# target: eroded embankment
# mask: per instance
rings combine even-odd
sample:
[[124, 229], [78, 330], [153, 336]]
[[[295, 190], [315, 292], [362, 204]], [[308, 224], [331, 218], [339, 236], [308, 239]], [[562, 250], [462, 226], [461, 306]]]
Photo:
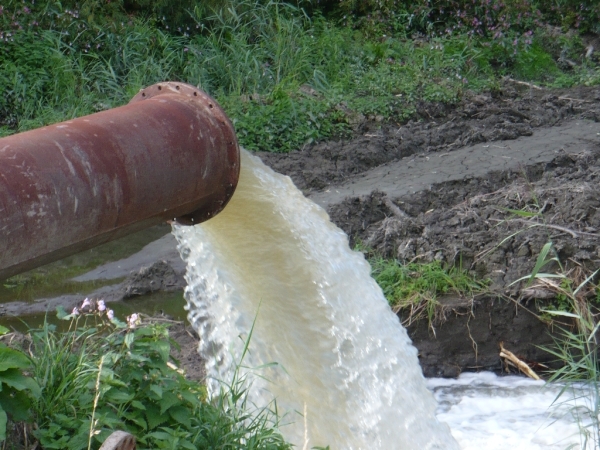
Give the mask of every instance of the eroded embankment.
[[[598, 183], [600, 143], [600, 90], [588, 88], [551, 91], [505, 85], [502, 90], [489, 95], [470, 96], [454, 110], [429, 104], [420, 110], [422, 121], [376, 129], [366, 124], [361, 137], [349, 142], [323, 143], [286, 156], [269, 154], [262, 157], [276, 169], [288, 174], [314, 200], [327, 208], [333, 221], [349, 234], [352, 245], [358, 240], [378, 254], [404, 262], [437, 260], [449, 264], [457, 264], [476, 273], [479, 278], [491, 280], [490, 294], [470, 300], [449, 298], [440, 300], [442, 306], [432, 326], [425, 320], [406, 323], [414, 343], [418, 347], [425, 375], [453, 376], [465, 370], [503, 370], [498, 350], [500, 341], [525, 361], [549, 363], [552, 358], [537, 346], [552, 345], [550, 332], [558, 330], [540, 319], [540, 309], [556, 306], [556, 296], [549, 290], [523, 290], [522, 284], [512, 282], [530, 273], [541, 250], [548, 241], [553, 243], [564, 272], [570, 272], [574, 283], [597, 268], [600, 257], [598, 250], [600, 223]], [[544, 271], [558, 271], [557, 264], [545, 267]]]

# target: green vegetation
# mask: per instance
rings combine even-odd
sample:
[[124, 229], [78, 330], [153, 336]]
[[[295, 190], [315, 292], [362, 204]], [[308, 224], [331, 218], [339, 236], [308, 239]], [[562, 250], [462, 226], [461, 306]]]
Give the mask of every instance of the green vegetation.
[[249, 149], [283, 152], [298, 148], [308, 143], [347, 134], [362, 120], [402, 122], [415, 117], [419, 102], [457, 103], [466, 90], [496, 89], [501, 76], [510, 76], [544, 85], [567, 86], [579, 83], [596, 84], [600, 82], [596, 53], [587, 58], [580, 32], [597, 32], [600, 12], [597, 2], [566, 0], [551, 3], [528, 0], [472, 2], [464, 0], [407, 2], [398, 0], [287, 2], [280, 0], [213, 0], [199, 3], [188, 0], [151, 2], [146, 0], [100, 2], [96, 1], [8, 0], [0, 8], [0, 88], [4, 94], [0, 100], [0, 136], [124, 104], [142, 87], [164, 80], [181, 80], [200, 87], [218, 99], [234, 122], [242, 145]]
[[[34, 379], [25, 374], [24, 370], [31, 368], [32, 362], [25, 354], [20, 351], [10, 348], [3, 344], [0, 344], [0, 443], [6, 439], [6, 431], [8, 420], [15, 421], [25, 421], [30, 419], [30, 411], [32, 400], [37, 399], [40, 395], [40, 388]], [[0, 336], [6, 334], [10, 330], [0, 325]]]
[[[156, 322], [144, 324], [136, 314], [129, 316], [126, 323], [117, 320], [102, 302], [86, 301], [69, 316], [63, 310], [58, 317], [71, 323], [68, 331], [60, 333], [46, 322], [41, 328], [32, 330], [31, 360], [16, 350], [0, 348], [0, 355], [9, 355], [0, 366], [1, 397], [0, 405], [5, 408], [5, 386], [20, 390], [27, 389], [36, 395], [18, 409], [4, 408], [12, 413], [12, 429], [25, 425], [20, 422], [29, 416], [36, 424], [30, 431], [43, 449], [97, 449], [113, 430], [126, 430], [136, 436], [139, 449], [202, 449], [233, 448], [277, 450], [291, 448], [279, 434], [276, 414], [269, 409], [257, 409], [248, 404], [245, 380], [239, 378], [208, 403], [204, 386], [187, 378], [170, 355], [171, 346], [175, 344], [169, 337], [167, 325]], [[18, 371], [25, 363], [31, 370], [32, 378], [23, 377]], [[18, 449], [21, 443], [7, 441]]]
[[[561, 382], [564, 386], [553, 404], [559, 408], [563, 402], [571, 404], [570, 412], [579, 424], [582, 448], [597, 448], [600, 444], [600, 362], [598, 358], [599, 343], [597, 334], [600, 324], [597, 319], [598, 310], [597, 306], [598, 290], [595, 280], [599, 270], [589, 273], [579, 266], [571, 271], [564, 270], [550, 241], [542, 249], [531, 274], [517, 281], [526, 281], [527, 285], [548, 290], [556, 294], [556, 302], [547, 308], [542, 310], [545, 316], [560, 324], [558, 337], [554, 337], [554, 346], [543, 349], [555, 357], [559, 367], [552, 371], [549, 381]], [[539, 272], [551, 263], [559, 266], [556, 273], [545, 273]]]
[[403, 311], [408, 312], [409, 320], [413, 321], [426, 316], [431, 324], [438, 306], [437, 297], [444, 294], [452, 294], [464, 297], [469, 297], [485, 291], [488, 283], [484, 281], [476, 279], [466, 271], [459, 267], [444, 268], [440, 263], [436, 261], [429, 263], [413, 263], [401, 264], [395, 260], [378, 258], [370, 260], [372, 268], [372, 275], [382, 289], [394, 312]]

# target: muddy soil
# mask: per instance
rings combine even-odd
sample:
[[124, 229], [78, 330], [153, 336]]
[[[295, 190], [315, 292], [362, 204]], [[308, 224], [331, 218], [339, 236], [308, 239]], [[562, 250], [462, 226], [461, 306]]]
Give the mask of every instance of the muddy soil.
[[420, 104], [415, 118], [405, 124], [385, 124], [366, 120], [358, 125], [355, 139], [321, 143], [287, 154], [261, 152], [257, 153], [265, 163], [277, 171], [290, 176], [298, 188], [308, 193], [339, 184], [367, 170], [401, 158], [421, 153], [446, 152], [476, 143], [515, 139], [521, 136], [532, 136], [536, 128], [554, 126], [573, 118], [600, 121], [600, 89], [584, 87], [567, 90], [543, 90], [507, 82], [502, 89], [487, 94], [469, 95], [458, 105]]
[[[322, 143], [288, 155], [260, 154], [264, 161], [276, 170], [286, 174], [306, 193], [328, 209], [331, 219], [350, 236], [351, 246], [358, 241], [374, 252], [403, 262], [436, 260], [469, 270], [480, 278], [490, 280], [490, 294], [476, 299], [440, 299], [440, 312], [432, 323], [425, 320], [406, 324], [417, 350], [426, 376], [457, 376], [461, 371], [488, 370], [501, 372], [507, 369], [499, 357], [499, 343], [525, 361], [552, 365], [552, 358], [538, 346], [552, 346], [552, 336], [559, 328], [539, 311], [557, 305], [556, 288], [513, 282], [531, 272], [545, 243], [552, 242], [562, 266], [551, 262], [543, 271], [569, 273], [575, 284], [600, 267], [600, 162], [600, 127], [600, 89], [584, 88], [559, 91], [550, 91], [509, 83], [496, 93], [469, 96], [455, 109], [423, 104], [417, 120], [404, 125], [365, 123], [360, 137], [350, 141]], [[490, 147], [497, 147], [497, 154], [480, 162], [476, 176], [467, 173], [408, 192], [395, 196], [386, 180], [386, 193], [376, 189], [366, 195], [353, 196], [337, 201], [356, 182], [370, 177], [369, 187], [377, 186], [377, 180], [406, 170], [406, 164], [420, 157], [423, 162], [414, 177], [429, 176], [445, 166], [446, 159], [434, 157], [457, 154], [469, 146], [475, 156]], [[518, 147], [522, 159], [508, 168], [496, 163], [493, 158], [515, 158], [515, 154], [503, 153]], [[551, 133], [560, 127], [572, 134], [565, 142]], [[530, 158], [536, 144], [549, 151], [540, 158]], [[575, 128], [583, 124], [589, 128], [586, 134]], [[480, 145], [499, 141], [503, 145]], [[401, 320], [409, 321], [401, 312]]]

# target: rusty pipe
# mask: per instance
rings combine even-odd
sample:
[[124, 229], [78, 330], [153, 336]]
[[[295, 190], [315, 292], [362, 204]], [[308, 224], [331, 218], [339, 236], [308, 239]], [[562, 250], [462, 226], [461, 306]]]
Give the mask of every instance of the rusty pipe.
[[125, 106], [7, 137], [0, 139], [0, 280], [168, 220], [176, 220], [185, 225], [204, 221], [221, 211], [233, 195], [239, 175], [239, 149], [232, 125], [222, 110], [212, 98], [195, 87], [183, 83], [163, 82], [143, 89]]

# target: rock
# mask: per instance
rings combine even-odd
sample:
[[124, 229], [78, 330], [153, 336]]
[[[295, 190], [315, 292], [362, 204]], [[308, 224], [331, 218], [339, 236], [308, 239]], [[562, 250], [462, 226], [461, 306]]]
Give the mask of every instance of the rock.
[[123, 285], [123, 298], [129, 298], [146, 294], [158, 291], [169, 291], [178, 289], [182, 289], [185, 285], [185, 281], [182, 276], [177, 274], [170, 264], [164, 261], [158, 261], [150, 266], [142, 267], [139, 271], [128, 278]]

